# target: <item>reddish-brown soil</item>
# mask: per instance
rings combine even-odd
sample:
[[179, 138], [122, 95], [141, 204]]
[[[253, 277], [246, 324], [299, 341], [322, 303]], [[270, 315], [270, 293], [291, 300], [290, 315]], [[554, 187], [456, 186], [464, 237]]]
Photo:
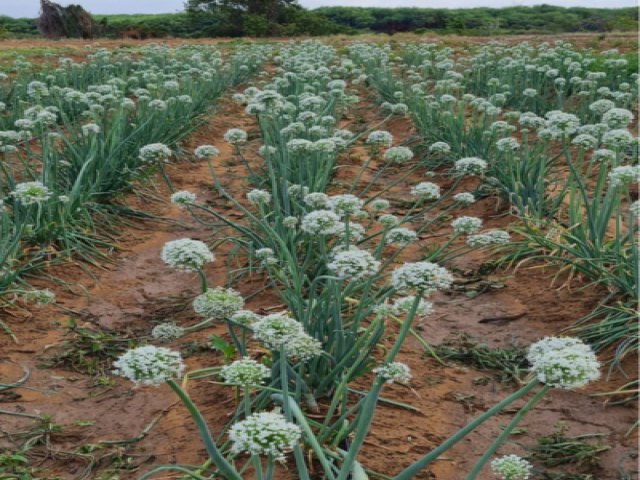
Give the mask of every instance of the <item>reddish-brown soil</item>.
[[[9, 412], [48, 416], [63, 429], [40, 435], [38, 442], [27, 453], [42, 478], [109, 478], [132, 479], [158, 465], [169, 463], [200, 464], [207, 458], [187, 413], [167, 386], [134, 389], [128, 381], [108, 375], [90, 376], [65, 366], [39, 368], [61, 348], [67, 319], [74, 318], [79, 326], [131, 338], [147, 336], [156, 323], [172, 319], [183, 325], [197, 321], [189, 306], [198, 289], [198, 278], [168, 269], [160, 259], [159, 252], [165, 241], [185, 237], [207, 240], [216, 236], [215, 229], [201, 225], [167, 202], [150, 202], [132, 195], [130, 203], [162, 217], [165, 221], [146, 221], [123, 227], [120, 250], [102, 269], [92, 269], [93, 279], [76, 269], [53, 272], [76, 286], [71, 292], [58, 287], [58, 306], [28, 311], [18, 308], [0, 314], [19, 339], [16, 345], [6, 336], [0, 336], [0, 378], [4, 384], [19, 379], [25, 366], [32, 373], [22, 387], [0, 390], [1, 448], [11, 450], [21, 441], [16, 434], [34, 429], [34, 419], [2, 413]], [[419, 413], [381, 403], [360, 459], [365, 467], [391, 476], [444, 440], [449, 435], [514, 390], [513, 386], [500, 384], [492, 372], [480, 371], [463, 364], [441, 364], [424, 354], [419, 342], [409, 337], [400, 357], [413, 371], [412, 387], [386, 386], [382, 396], [411, 404]], [[599, 292], [551, 286], [551, 272], [523, 267], [518, 270], [496, 271], [465, 287], [488, 287], [473, 297], [461, 287], [448, 294], [435, 297], [436, 313], [422, 321], [419, 331], [427, 341], [436, 346], [455, 333], [464, 333], [495, 348], [515, 342], [525, 346], [545, 335], [557, 333], [588, 312], [598, 298]], [[601, 480], [637, 477], [634, 434], [626, 435], [636, 418], [635, 407], [606, 405], [591, 393], [611, 391], [627, 381], [615, 370], [610, 378], [581, 391], [552, 391], [520, 425], [524, 429], [499, 451], [523, 454], [539, 437], [552, 433], [558, 424], [565, 424], [568, 434], [600, 433], [611, 448], [601, 456], [599, 465], [579, 470]], [[187, 150], [204, 143], [216, 145], [223, 154], [214, 161], [216, 174], [228, 191], [239, 197], [245, 189], [242, 169], [221, 137], [231, 127], [245, 128], [256, 138], [255, 122], [236, 104], [223, 99], [217, 113], [183, 145]], [[517, 405], [488, 422], [415, 478], [446, 480], [460, 480], [514, 412]], [[176, 189], [193, 191], [213, 208], [233, 217], [234, 211], [214, 191], [206, 162], [182, 162], [167, 167]], [[234, 408], [233, 393], [227, 388], [205, 382], [191, 381], [187, 388], [215, 434], [222, 429]], [[484, 218], [486, 227], [503, 227], [514, 221], [491, 199], [482, 200], [464, 212]], [[364, 100], [348, 115], [346, 128], [359, 129], [378, 120], [375, 103], [361, 92]], [[226, 283], [226, 253], [230, 249], [224, 245], [216, 250], [217, 260], [206, 271], [211, 286]], [[190, 369], [221, 365], [222, 359], [212, 350], [197, 349], [186, 359]], [[461, 278], [471, 278], [487, 256], [475, 255], [456, 259], [451, 266]], [[250, 299], [247, 308], [259, 311], [272, 311], [281, 307], [278, 297], [266, 289]], [[394, 119], [385, 127], [394, 133], [397, 145], [414, 137], [409, 119]], [[170, 347], [186, 347], [193, 341], [204, 343], [210, 334], [224, 335], [225, 327], [214, 326], [175, 341]], [[357, 173], [354, 157], [341, 159], [338, 180], [345, 180]], [[261, 278], [245, 280], [235, 287], [246, 296], [263, 288]], [[394, 189], [400, 195], [422, 178], [420, 173]], [[407, 254], [419, 259], [422, 247], [438, 239], [427, 237]], [[383, 187], [403, 172], [390, 170], [378, 183]], [[154, 195], [167, 199], [168, 191], [158, 178]], [[628, 364], [627, 375], [637, 375], [634, 365]], [[282, 472], [277, 478], [295, 478], [291, 473]], [[435, 234], [447, 235], [446, 223]], [[486, 471], [478, 478], [491, 479]], [[565, 466], [558, 471], [576, 471]], [[250, 144], [255, 151], [260, 142]]]

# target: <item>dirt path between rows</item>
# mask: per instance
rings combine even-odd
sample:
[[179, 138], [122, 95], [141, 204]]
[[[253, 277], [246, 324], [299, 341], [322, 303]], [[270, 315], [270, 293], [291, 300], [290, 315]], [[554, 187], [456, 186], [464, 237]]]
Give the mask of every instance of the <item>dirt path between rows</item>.
[[[66, 318], [73, 317], [81, 328], [115, 333], [128, 338], [147, 336], [155, 324], [172, 319], [181, 325], [195, 323], [190, 301], [198, 292], [197, 278], [168, 269], [159, 258], [164, 242], [185, 237], [210, 241], [213, 232], [167, 202], [146, 204], [141, 196], [130, 201], [168, 219], [164, 222], [147, 221], [125, 229], [121, 242], [122, 252], [91, 281], [74, 269], [66, 273], [66, 280], [83, 282], [87, 289], [86, 297], [58, 291], [59, 305], [76, 314], [49, 307], [27, 313], [18, 310], [6, 320], [21, 341], [16, 345], [2, 335], [1, 379], [15, 380], [21, 376], [20, 364], [32, 372], [24, 387], [0, 391], [0, 410], [35, 415], [49, 415], [63, 430], [43, 433], [29, 453], [48, 478], [108, 478], [133, 479], [157, 465], [169, 463], [201, 464], [206, 456], [188, 415], [167, 387], [133, 389], [129, 382], [105, 374], [92, 377], [66, 367], [37, 368], [59, 349], [55, 347], [65, 338]], [[493, 374], [454, 364], [444, 366], [423, 355], [422, 347], [413, 339], [408, 340], [400, 359], [410, 365], [414, 374], [411, 389], [396, 385], [385, 389], [384, 396], [411, 404], [421, 413], [380, 405], [361, 460], [367, 468], [393, 475], [514, 389], [497, 382]], [[522, 270], [517, 274], [499, 272], [483, 276], [485, 292], [473, 297], [463, 290], [435, 298], [436, 313], [422, 322], [421, 331], [426, 340], [436, 345], [454, 333], [465, 333], [494, 347], [516, 341], [524, 345], [563, 328], [588, 311], [597, 294], [550, 288], [548, 274], [539, 270]], [[523, 453], [522, 445], [533, 445], [537, 437], [550, 434], [558, 422], [566, 424], [569, 434], [603, 433], [602, 441], [613, 447], [602, 455], [601, 466], [587, 471], [600, 480], [620, 479], [618, 470], [632, 474], [635, 438], [624, 435], [634, 421], [635, 410], [625, 407], [604, 407], [602, 401], [583, 392], [554, 392], [521, 424], [525, 430], [501, 450], [505, 453]], [[257, 139], [255, 121], [238, 105], [223, 98], [216, 113], [183, 145], [188, 152], [200, 144], [214, 144], [222, 153], [215, 161], [216, 174], [229, 191], [239, 195], [245, 190], [243, 167], [233, 160], [232, 151], [221, 139], [227, 128], [244, 128]], [[495, 418], [416, 478], [446, 480], [460, 480], [513, 412]], [[168, 166], [168, 174], [177, 190], [190, 190], [212, 207], [233, 216], [228, 204], [212, 191], [209, 168], [205, 161], [182, 162]], [[234, 407], [231, 390], [205, 382], [192, 382], [188, 389], [214, 432], [221, 431]], [[225, 327], [214, 326], [169, 344], [173, 348], [183, 347], [190, 369], [222, 364], [221, 358], [202, 346], [210, 334], [224, 335]], [[486, 227], [502, 227], [512, 221], [488, 198], [463, 212], [484, 218]], [[380, 120], [373, 98], [364, 98], [348, 115], [346, 121], [354, 130]], [[16, 432], [33, 431], [35, 419], [1, 414], [2, 448], [8, 448]], [[225, 253], [228, 247], [216, 249], [217, 260], [205, 270], [211, 286], [224, 285], [226, 278]], [[278, 307], [279, 301], [272, 292], [264, 291], [250, 299], [246, 307], [259, 313]], [[388, 126], [399, 145], [415, 136], [409, 119], [393, 119]], [[486, 257], [474, 256], [461, 258], [452, 265], [461, 276], [473, 274]], [[342, 157], [340, 178], [349, 178], [356, 170], [356, 155]], [[235, 286], [244, 296], [262, 289], [263, 282], [259, 278]], [[595, 385], [590, 391], [610, 390], [622, 382], [615, 374], [610, 383]], [[397, 187], [398, 195], [422, 179], [422, 172]], [[403, 172], [392, 170], [377, 182], [382, 185]], [[167, 199], [170, 191], [158, 180], [157, 195]], [[427, 237], [409, 255], [420, 256], [422, 246], [435, 240]], [[257, 151], [260, 141], [254, 141], [250, 148]], [[445, 225], [436, 234], [447, 234]]]

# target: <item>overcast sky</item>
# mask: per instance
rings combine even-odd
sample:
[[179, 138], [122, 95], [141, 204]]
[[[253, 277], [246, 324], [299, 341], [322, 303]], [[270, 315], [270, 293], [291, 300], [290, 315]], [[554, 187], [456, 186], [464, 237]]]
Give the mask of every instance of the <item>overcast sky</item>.
[[[637, 5], [636, 0], [448, 0], [444, 2], [440, 0], [299, 0], [300, 4], [311, 9], [322, 6], [371, 6], [386, 7], [401, 6], [412, 7], [457, 8], [481, 6], [498, 7], [521, 5], [549, 4], [567, 6], [602, 7], [606, 8], [621, 7], [632, 7]], [[121, 13], [165, 13], [183, 10], [184, 0], [59, 0], [56, 2], [65, 5], [71, 3], [80, 4], [92, 13], [100, 14]], [[6, 15], [14, 17], [37, 17], [39, 9], [40, 0], [0, 0], [0, 15]]]

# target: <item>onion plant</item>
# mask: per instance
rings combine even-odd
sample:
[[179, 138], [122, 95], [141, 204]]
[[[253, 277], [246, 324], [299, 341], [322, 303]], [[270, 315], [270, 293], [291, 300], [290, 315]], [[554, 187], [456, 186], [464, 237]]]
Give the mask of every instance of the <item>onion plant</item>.
[[[23, 93], [32, 105], [0, 115], [17, 130], [0, 131], [0, 147], [5, 158], [1, 166], [0, 189], [10, 223], [16, 226], [11, 248], [21, 250], [28, 246], [47, 249], [52, 246], [63, 253], [93, 262], [112, 247], [120, 216], [134, 213], [118, 205], [117, 196], [161, 167], [172, 151], [167, 148], [164, 158], [144, 158], [144, 147], [148, 145], [174, 145], [194, 128], [199, 118], [226, 89], [242, 81], [255, 72], [269, 51], [269, 47], [256, 48], [249, 52], [241, 47], [225, 61], [218, 50], [195, 46], [172, 50], [161, 47], [144, 49], [140, 58], [123, 55], [113, 58], [110, 52], [102, 50], [90, 56], [86, 63], [62, 61], [58, 70], [36, 74], [37, 81], [22, 69], [16, 73], [19, 82], [8, 96]], [[29, 202], [18, 193], [31, 186], [42, 190], [43, 195]], [[9, 260], [4, 259], [0, 266], [3, 270]], [[24, 117], [13, 120], [16, 111]]]

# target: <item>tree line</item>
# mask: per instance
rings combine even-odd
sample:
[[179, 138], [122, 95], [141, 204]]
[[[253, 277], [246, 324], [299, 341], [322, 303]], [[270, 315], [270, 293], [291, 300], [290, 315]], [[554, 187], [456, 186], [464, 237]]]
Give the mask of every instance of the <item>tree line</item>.
[[[632, 31], [638, 31], [638, 10], [634, 8], [602, 9], [577, 7], [567, 8], [545, 5], [525, 7], [455, 9], [407, 8], [325, 7], [313, 10], [305, 10], [294, 0], [186, 0], [184, 13], [149, 15], [94, 15], [98, 36], [146, 38], [181, 37], [187, 38], [255, 36], [259, 37], [340, 34], [354, 34], [368, 32], [392, 34], [399, 32], [436, 33], [454, 33], [466, 35], [497, 35], [501, 34]], [[39, 35], [37, 19], [0, 17], [0, 37], [26, 37]]]
[[442, 9], [424, 8], [392, 8], [325, 7], [314, 11], [333, 22], [356, 29], [382, 33], [433, 31], [443, 33], [454, 33], [472, 35], [488, 35], [504, 33], [548, 33], [583, 32], [633, 31], [638, 29], [638, 8], [623, 8], [615, 9], [575, 7], [568, 8], [546, 5], [529, 7], [522, 6], [499, 8]]

